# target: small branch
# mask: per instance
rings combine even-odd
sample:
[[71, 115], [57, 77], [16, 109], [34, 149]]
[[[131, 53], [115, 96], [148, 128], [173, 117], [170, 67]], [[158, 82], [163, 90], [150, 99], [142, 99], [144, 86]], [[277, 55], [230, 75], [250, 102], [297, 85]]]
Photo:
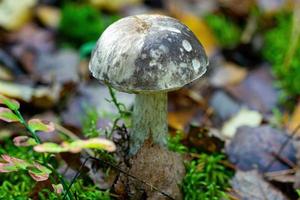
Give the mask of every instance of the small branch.
[[69, 187], [68, 187], [66, 192], [63, 198], [63, 200], [65, 200], [65, 197], [66, 199], [68, 193], [69, 193], [72, 186], [77, 179], [80, 175], [82, 169], [85, 165], [89, 158], [88, 156], [83, 163], [81, 165], [79, 169], [73, 178], [70, 184], [69, 183]]

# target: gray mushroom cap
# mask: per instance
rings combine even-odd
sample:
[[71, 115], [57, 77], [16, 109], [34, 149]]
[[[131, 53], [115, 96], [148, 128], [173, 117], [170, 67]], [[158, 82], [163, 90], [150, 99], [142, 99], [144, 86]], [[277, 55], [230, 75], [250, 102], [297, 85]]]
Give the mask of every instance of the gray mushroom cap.
[[120, 91], [131, 93], [143, 93], [161, 91], [169, 91], [178, 89], [202, 76], [206, 71], [208, 60], [203, 47], [196, 37], [189, 28], [175, 19], [170, 17], [158, 15], [137, 15], [127, 17], [119, 20], [108, 27], [103, 33], [99, 39], [93, 52], [89, 67], [94, 77]]

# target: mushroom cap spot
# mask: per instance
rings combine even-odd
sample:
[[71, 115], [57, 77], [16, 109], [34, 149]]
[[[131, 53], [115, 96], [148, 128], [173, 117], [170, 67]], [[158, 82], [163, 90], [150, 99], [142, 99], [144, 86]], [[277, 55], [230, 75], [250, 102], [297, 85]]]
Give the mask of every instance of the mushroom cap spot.
[[89, 64], [89, 68], [94, 77], [120, 91], [131, 93], [136, 93], [159, 92], [175, 90], [184, 86], [199, 78], [205, 73], [208, 63], [207, 57], [203, 47], [196, 37], [189, 28], [174, 18], [160, 15], [137, 15], [123, 18], [114, 23], [107, 28], [100, 37], [94, 50]]
[[190, 52], [192, 50], [192, 46], [191, 45], [187, 40], [183, 40], [182, 43], [182, 45], [186, 51]]

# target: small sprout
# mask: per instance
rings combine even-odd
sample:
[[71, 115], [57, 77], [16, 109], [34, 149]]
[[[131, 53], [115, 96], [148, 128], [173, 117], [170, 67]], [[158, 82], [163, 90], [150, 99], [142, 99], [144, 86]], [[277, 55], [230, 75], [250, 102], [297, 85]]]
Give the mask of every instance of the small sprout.
[[35, 140], [33, 140], [35, 139], [27, 136], [18, 136], [14, 138], [13, 141], [15, 146], [33, 146], [37, 144]]
[[13, 113], [10, 109], [2, 107], [0, 107], [0, 120], [2, 120], [6, 122], [19, 122], [20, 120], [18, 116]]
[[10, 99], [0, 94], [0, 104], [6, 105], [9, 109], [14, 110], [18, 110], [20, 107], [19, 101], [18, 103], [16, 100]]
[[55, 126], [54, 123], [50, 122], [43, 121], [39, 119], [33, 119], [29, 120], [28, 124], [32, 131], [37, 132], [35, 131], [49, 132], [53, 132], [55, 130]]
[[53, 143], [49, 142], [37, 145], [34, 148], [35, 151], [40, 152], [57, 153], [66, 152], [77, 153], [81, 151], [83, 149], [92, 149], [105, 150], [111, 152], [115, 151], [117, 149], [116, 148], [115, 144], [111, 141], [106, 139], [100, 138], [91, 138], [93, 139], [83, 140], [77, 140], [70, 143], [66, 142], [65, 142], [60, 145]]

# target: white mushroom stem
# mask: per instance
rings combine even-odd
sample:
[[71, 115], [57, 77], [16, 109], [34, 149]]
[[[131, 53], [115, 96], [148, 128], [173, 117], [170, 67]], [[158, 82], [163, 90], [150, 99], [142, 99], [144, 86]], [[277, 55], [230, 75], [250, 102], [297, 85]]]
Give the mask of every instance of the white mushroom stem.
[[143, 144], [147, 139], [151, 139], [153, 143], [158, 144], [162, 146], [166, 146], [166, 138], [168, 129], [167, 124], [167, 93], [161, 92], [162, 93], [141, 94], [137, 94], [135, 98], [135, 103], [133, 112], [132, 123], [132, 129], [130, 137], [130, 154], [132, 155], [136, 154]]

